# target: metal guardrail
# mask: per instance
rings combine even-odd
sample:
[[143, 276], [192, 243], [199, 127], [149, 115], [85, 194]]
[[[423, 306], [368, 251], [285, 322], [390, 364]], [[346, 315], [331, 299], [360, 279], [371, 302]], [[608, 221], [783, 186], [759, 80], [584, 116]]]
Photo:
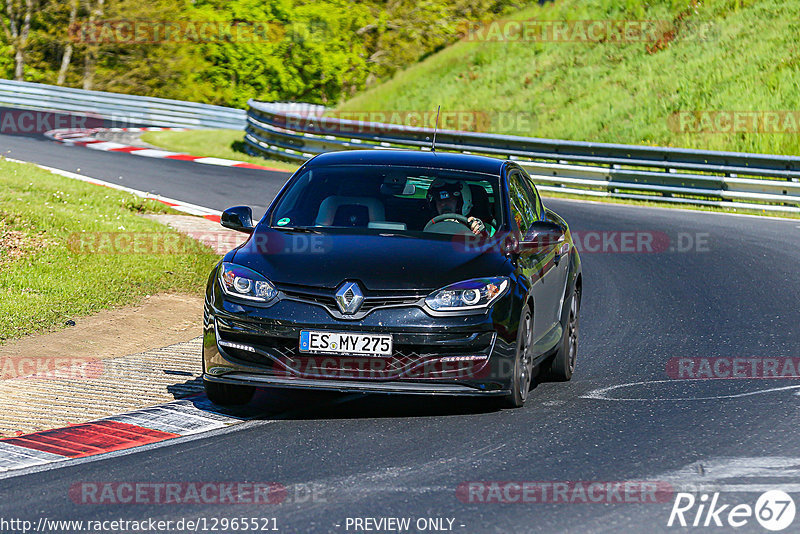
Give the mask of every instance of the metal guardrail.
[[100, 116], [110, 121], [110, 125], [115, 127], [140, 126], [203, 128], [243, 129], [246, 124], [246, 110], [191, 102], [97, 91], [91, 91], [43, 84], [0, 79], [0, 105], [16, 108], [50, 111], [69, 112], [78, 114]]
[[[629, 145], [594, 143], [443, 130], [436, 133], [436, 150], [486, 155], [512, 159], [527, 168], [541, 190], [587, 196], [595, 196], [800, 213], [800, 157]], [[432, 129], [323, 117], [325, 107], [301, 104], [294, 107], [250, 100], [244, 139], [251, 154], [302, 162], [322, 152], [353, 149], [430, 149]]]

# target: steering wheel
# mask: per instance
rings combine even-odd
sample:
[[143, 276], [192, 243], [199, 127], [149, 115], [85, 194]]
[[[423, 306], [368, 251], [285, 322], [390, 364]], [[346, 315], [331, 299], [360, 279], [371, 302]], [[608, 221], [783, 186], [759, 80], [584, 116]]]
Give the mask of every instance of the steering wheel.
[[466, 216], [460, 214], [450, 213], [442, 214], [435, 217], [426, 225], [426, 229], [433, 225], [447, 220], [451, 220], [462, 224], [471, 230], [471, 224], [469, 220]]

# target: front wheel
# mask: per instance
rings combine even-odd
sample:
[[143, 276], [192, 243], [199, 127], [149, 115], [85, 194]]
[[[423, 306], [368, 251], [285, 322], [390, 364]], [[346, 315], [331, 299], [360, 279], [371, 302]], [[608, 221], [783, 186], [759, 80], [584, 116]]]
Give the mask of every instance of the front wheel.
[[255, 387], [214, 382], [204, 380], [204, 386], [207, 397], [211, 402], [220, 406], [238, 406], [247, 404], [252, 398], [255, 392]]
[[581, 295], [580, 288], [576, 287], [570, 299], [568, 308], [565, 311], [567, 315], [561, 341], [557, 350], [550, 363], [547, 378], [554, 381], [569, 381], [573, 374], [576, 362], [578, 343], [578, 333]]
[[532, 317], [529, 309], [526, 305], [521, 315], [517, 338], [515, 360], [513, 368], [512, 386], [511, 393], [503, 399], [505, 407], [518, 408], [523, 406], [530, 390], [533, 368], [533, 360], [530, 353], [531, 349], [532, 335]]

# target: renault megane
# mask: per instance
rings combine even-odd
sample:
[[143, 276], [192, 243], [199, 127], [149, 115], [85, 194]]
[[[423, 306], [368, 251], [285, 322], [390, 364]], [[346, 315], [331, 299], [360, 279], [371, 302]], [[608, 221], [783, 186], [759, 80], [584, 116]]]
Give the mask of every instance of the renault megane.
[[408, 151], [376, 150], [327, 153], [314, 157], [294, 173], [256, 225], [249, 207], [230, 207], [221, 217], [222, 226], [251, 234], [243, 245], [227, 253], [210, 275], [205, 298], [203, 358], [205, 389], [210, 400], [223, 406], [248, 403], [257, 387], [303, 388], [341, 391], [484, 396], [498, 398], [511, 407], [523, 406], [536, 375], [562, 381], [571, 379], [576, 360], [582, 283], [581, 263], [566, 222], [543, 205], [531, 177], [516, 162], [469, 155]]

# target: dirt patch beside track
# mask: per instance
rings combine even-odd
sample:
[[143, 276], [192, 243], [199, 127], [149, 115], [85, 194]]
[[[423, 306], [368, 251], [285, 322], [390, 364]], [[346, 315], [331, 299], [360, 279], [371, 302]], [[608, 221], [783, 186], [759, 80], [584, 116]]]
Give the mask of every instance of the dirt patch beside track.
[[[12, 436], [84, 422], [166, 402], [201, 392], [201, 346], [203, 294], [158, 294], [149, 296], [138, 304], [100, 312], [91, 316], [74, 318], [75, 324], [59, 331], [10, 340], [0, 346], [0, 398], [4, 402], [0, 414], [0, 435]], [[210, 246], [219, 254], [224, 254], [247, 237], [243, 234], [222, 228], [218, 224], [200, 217], [173, 215], [148, 216]]]
[[75, 318], [75, 325], [60, 331], [14, 339], [0, 346], [0, 359], [27, 357], [43, 358], [70, 357], [104, 359], [136, 353], [195, 338], [200, 334], [202, 326], [203, 295], [160, 294], [151, 296], [138, 305], [103, 311], [89, 317]]
[[75, 319], [76, 325], [61, 331], [12, 340], [0, 347], [0, 397], [3, 401], [3, 408], [0, 412], [0, 435], [10, 436], [83, 422], [184, 397], [202, 391], [200, 357], [200, 334], [202, 330], [202, 296], [164, 294], [151, 296], [139, 305], [101, 312], [93, 316]]

